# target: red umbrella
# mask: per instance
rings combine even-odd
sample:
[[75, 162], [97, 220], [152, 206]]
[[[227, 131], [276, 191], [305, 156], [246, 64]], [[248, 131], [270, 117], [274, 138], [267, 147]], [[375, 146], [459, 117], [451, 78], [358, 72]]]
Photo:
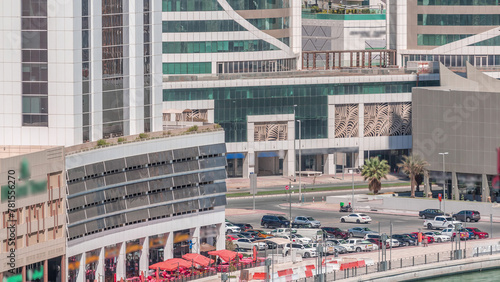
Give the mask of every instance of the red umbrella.
[[182, 258], [188, 261], [191, 261], [197, 264], [205, 267], [215, 262], [214, 261], [214, 260], [208, 258], [202, 255], [195, 253], [188, 253], [184, 255], [183, 254]]
[[172, 258], [174, 259], [169, 259], [163, 262], [161, 262], [154, 264], [149, 267], [149, 269], [158, 269], [158, 268], [162, 270], [173, 271], [180, 267], [184, 267], [188, 268], [192, 266], [192, 263], [183, 259], [177, 258]]
[[225, 250], [220, 250], [208, 252], [209, 255], [213, 255], [218, 256], [223, 260], [226, 262], [228, 262], [236, 258], [237, 254], [241, 260], [242, 257], [243, 259], [243, 255], [233, 251], [227, 250], [223, 249]]

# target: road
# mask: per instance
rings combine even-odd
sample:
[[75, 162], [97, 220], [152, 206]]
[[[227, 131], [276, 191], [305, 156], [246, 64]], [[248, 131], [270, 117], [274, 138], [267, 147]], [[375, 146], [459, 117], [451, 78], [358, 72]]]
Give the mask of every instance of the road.
[[[380, 232], [389, 234], [391, 223], [393, 224], [393, 234], [411, 232], [416, 232], [420, 228], [424, 229], [422, 225], [424, 220], [415, 216], [384, 214], [366, 212], [372, 219], [372, 223], [368, 224], [340, 223], [340, 217], [347, 214], [336, 211], [311, 210], [292, 208], [292, 217], [303, 215], [311, 216], [320, 221], [325, 226], [339, 227], [343, 230], [358, 226], [367, 227], [378, 232], [380, 227]], [[280, 206], [280, 204], [289, 203], [288, 198], [284, 194], [279, 196], [261, 197], [256, 197], [256, 202], [255, 206], [256, 210], [262, 210], [285, 213], [288, 218], [289, 210], [288, 206]], [[257, 213], [257, 214], [226, 216], [229, 221], [240, 223], [249, 223], [256, 228], [261, 229], [260, 223], [263, 213]], [[252, 209], [252, 198], [228, 198], [228, 203], [226, 208], [235, 208]], [[314, 194], [316, 201], [320, 200], [322, 196], [335, 195], [350, 195], [350, 191], [337, 191], [333, 192], [315, 193], [304, 196], [307, 202], [311, 201]], [[484, 216], [478, 223], [468, 223], [467, 226], [476, 227], [486, 232], [490, 233], [491, 226], [488, 217]], [[500, 224], [494, 222], [492, 226], [493, 233], [493, 237], [499, 237], [500, 233]], [[356, 194], [366, 193], [366, 191], [355, 191]], [[298, 199], [297, 195], [292, 200], [297, 203]]]

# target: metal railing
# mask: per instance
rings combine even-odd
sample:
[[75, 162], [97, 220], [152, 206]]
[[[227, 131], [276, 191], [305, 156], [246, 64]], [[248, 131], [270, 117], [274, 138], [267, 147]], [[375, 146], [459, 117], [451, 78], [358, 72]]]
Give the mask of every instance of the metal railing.
[[[426, 254], [422, 255], [377, 262], [371, 265], [366, 265], [363, 267], [353, 268], [342, 270], [337, 270], [328, 273], [318, 274], [313, 277], [299, 279], [298, 281], [310, 282], [317, 281], [334, 281], [357, 277], [364, 275], [392, 270], [416, 266], [436, 263], [446, 261], [450, 261], [489, 255], [500, 254], [500, 245], [489, 245], [491, 246], [486, 246], [448, 251]], [[321, 280], [321, 275], [324, 278]], [[326, 268], [324, 263], [324, 268]]]

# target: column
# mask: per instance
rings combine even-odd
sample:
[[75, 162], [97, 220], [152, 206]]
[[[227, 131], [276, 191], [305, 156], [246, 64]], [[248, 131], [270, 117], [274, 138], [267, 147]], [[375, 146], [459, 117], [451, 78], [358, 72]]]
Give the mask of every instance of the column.
[[250, 173], [257, 173], [255, 172], [256, 168], [256, 155], [253, 151], [249, 151], [246, 155], [244, 162], [248, 164], [248, 173], [243, 175], [246, 178], [248, 178]]
[[[80, 259], [80, 263], [78, 273], [76, 279], [77, 282], [84, 282], [86, 279], [86, 264], [85, 266], [86, 260], [86, 254], [84, 251], [81, 255]], [[66, 276], [67, 278], [67, 275]]]
[[294, 177], [294, 168], [295, 164], [294, 162], [295, 160], [294, 155], [294, 151], [292, 148], [291, 150], [287, 150], [285, 156], [283, 163], [283, 176], [289, 178], [293, 179]]
[[191, 253], [200, 253], [200, 227], [198, 226], [199, 227], [195, 227], [193, 233], [192, 238], [192, 242], [194, 243], [192, 247]]
[[[104, 279], [105, 271], [104, 273], [105, 265], [105, 249], [106, 248], [102, 247], [99, 252], [99, 258], [96, 271], [96, 276], [98, 279], [98, 280], [102, 278], [103, 279]], [[82, 280], [80, 281], [85, 281], [85, 277], [84, 275], [84, 280]], [[85, 261], [82, 263], [85, 264]], [[84, 271], [85, 273], [85, 269], [84, 267]], [[85, 268], [85, 265], [84, 266]]]
[[[60, 276], [61, 280], [59, 281], [65, 282], [67, 281], [67, 277], [66, 272], [67, 271], [66, 266], [66, 255], [62, 255], [61, 258], [61, 268], [60, 272], [61, 278]], [[47, 268], [44, 267], [44, 279], [46, 278], [45, 275], [46, 270], [48, 270], [48, 262], [46, 259], [45, 264], [45, 265]], [[47, 279], [46, 281], [48, 281], [48, 276]]]
[[[43, 263], [43, 280], [44, 282], [48, 282], [48, 260], [44, 260]], [[64, 276], [64, 272], [65, 274], [64, 268], [61, 267], [61, 270], [60, 272], [63, 279]], [[62, 267], [63, 262], [61, 259], [61, 265]]]
[[249, 154], [250, 153], [244, 153], [245, 156], [243, 160], [243, 178], [249, 178], [250, 173], [255, 171], [253, 167], [250, 167]]
[[173, 232], [169, 232], [167, 236], [166, 245], [165, 243], [164, 252], [164, 260], [166, 260], [172, 258], [173, 258], [173, 239], [174, 235]]
[[126, 277], [126, 242], [122, 242], [120, 246], [120, 250], [118, 256], [116, 271], [116, 276], [117, 280], [120, 280], [122, 277], [125, 281]]
[[460, 200], [460, 197], [458, 187], [458, 182], [456, 172], [452, 172], [452, 193], [453, 197], [452, 199], [456, 200]]
[[364, 165], [364, 144], [363, 140], [364, 134], [364, 104], [360, 103], [359, 105], [358, 103], [358, 142], [357, 142], [359, 147], [358, 152], [359, 152], [357, 162], [355, 165], [356, 167], [360, 167]]
[[225, 224], [217, 224], [218, 232], [216, 247], [217, 250], [225, 249]]
[[26, 282], [26, 267], [24, 264], [22, 267], [22, 282]]
[[486, 174], [482, 174], [482, 201], [484, 202], [488, 202], [488, 198], [491, 196], [490, 189], [488, 182], [487, 176]]
[[424, 177], [424, 197], [427, 197], [428, 193], [431, 192], [430, 189], [429, 177], [428, 174], [425, 174]]
[[335, 174], [335, 167], [334, 158], [334, 154], [328, 154], [326, 155], [325, 156], [325, 162], [324, 169], [323, 173], [326, 175], [331, 175]]
[[139, 275], [141, 271], [147, 274], [149, 269], [149, 237], [147, 236], [143, 239], [141, 255], [139, 265], [139, 270], [140, 268]]

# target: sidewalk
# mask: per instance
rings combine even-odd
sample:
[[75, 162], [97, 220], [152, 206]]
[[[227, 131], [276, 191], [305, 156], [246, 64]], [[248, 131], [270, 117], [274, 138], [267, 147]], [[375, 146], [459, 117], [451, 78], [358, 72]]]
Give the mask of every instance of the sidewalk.
[[[316, 186], [314, 185], [340, 184], [351, 185], [352, 181], [352, 174], [344, 174], [344, 178], [342, 181], [342, 174], [338, 173], [337, 175], [322, 175], [317, 177], [309, 176], [311, 177], [301, 176], [301, 184], [307, 187]], [[263, 188], [281, 186], [285, 187], [287, 185], [291, 184], [295, 186], [299, 186], [299, 178], [297, 175], [295, 183], [291, 178], [280, 176], [263, 176], [261, 177], [257, 177], [257, 188]], [[249, 179], [239, 178], [226, 178], [226, 184], [228, 192], [236, 192], [243, 189], [248, 189], [250, 185]], [[387, 181], [407, 181], [404, 175], [389, 174], [387, 177]], [[369, 182], [364, 181], [362, 176], [359, 174], [354, 174], [354, 182], [362, 182], [367, 185]]]

